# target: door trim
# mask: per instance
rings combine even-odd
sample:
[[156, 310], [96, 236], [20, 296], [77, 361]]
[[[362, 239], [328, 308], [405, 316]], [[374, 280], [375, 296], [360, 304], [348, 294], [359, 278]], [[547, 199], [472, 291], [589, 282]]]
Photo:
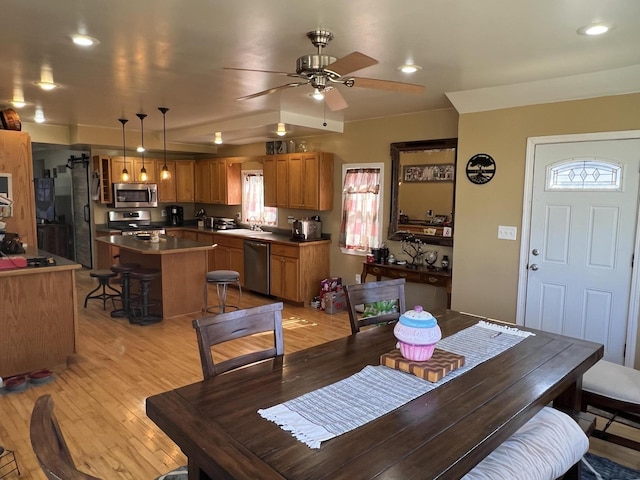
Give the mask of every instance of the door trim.
[[[530, 137], [527, 140], [521, 229], [516, 314], [516, 325], [524, 325], [525, 308], [528, 273], [527, 263], [529, 243], [533, 188], [533, 172], [536, 146], [543, 144], [565, 143], [586, 141], [640, 139], [640, 130], [621, 131]], [[634, 256], [636, 260], [632, 269], [631, 288], [626, 338], [625, 366], [634, 367], [636, 353], [638, 329], [638, 318], [640, 314], [640, 276], [639, 269], [635, 267], [640, 259], [640, 221], [637, 220], [634, 247]]]

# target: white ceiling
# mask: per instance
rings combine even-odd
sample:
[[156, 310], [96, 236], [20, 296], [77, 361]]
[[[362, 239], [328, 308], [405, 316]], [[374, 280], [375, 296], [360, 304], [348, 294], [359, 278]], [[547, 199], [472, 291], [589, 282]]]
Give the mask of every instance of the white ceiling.
[[[124, 0], [3, 0], [2, 46], [0, 50], [0, 105], [7, 106], [16, 85], [21, 87], [29, 105], [18, 111], [23, 123], [32, 122], [36, 104], [42, 107], [48, 125], [122, 129], [117, 118], [129, 118], [128, 130], [139, 130], [138, 112], [148, 113], [144, 133], [162, 130], [162, 117], [156, 107], [170, 107], [166, 117], [169, 141], [212, 144], [214, 131], [221, 131], [226, 143], [242, 144], [274, 138], [277, 121], [286, 122], [293, 136], [340, 130], [344, 122], [452, 107], [464, 112], [535, 103], [640, 91], [640, 0]], [[235, 98], [287, 83], [293, 79], [278, 74], [224, 70], [228, 67], [294, 72], [297, 57], [316, 52], [305, 33], [320, 27], [335, 34], [324, 53], [340, 58], [356, 50], [379, 60], [379, 64], [356, 72], [358, 76], [426, 85], [425, 94], [417, 95], [338, 86], [350, 107], [334, 113], [308, 96], [313, 88], [304, 86], [241, 102]], [[578, 27], [598, 21], [609, 23], [614, 28], [601, 38], [577, 35]], [[33, 84], [40, 79], [42, 65], [49, 65], [60, 88], [47, 93]], [[68, 35], [82, 30], [100, 40], [100, 44], [87, 50], [72, 45]], [[407, 61], [424, 67], [411, 77], [396, 68]]]

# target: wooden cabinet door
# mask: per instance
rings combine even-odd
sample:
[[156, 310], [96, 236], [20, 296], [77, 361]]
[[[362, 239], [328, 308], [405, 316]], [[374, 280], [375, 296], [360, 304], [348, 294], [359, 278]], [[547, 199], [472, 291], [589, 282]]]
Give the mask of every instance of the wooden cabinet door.
[[304, 178], [304, 167], [302, 154], [294, 154], [289, 156], [288, 167], [288, 204], [290, 208], [304, 208], [304, 202], [303, 185], [308, 182]]
[[182, 233], [182, 238], [190, 240], [194, 240], [197, 241], [197, 238], [198, 232], [186, 230], [183, 230]]
[[279, 155], [275, 157], [276, 165], [276, 206], [282, 208], [289, 208], [289, 192], [288, 194], [289, 172], [288, 155]]
[[96, 260], [97, 266], [94, 268], [97, 270], [110, 270], [111, 266], [119, 262], [118, 261], [117, 258], [113, 258], [119, 254], [119, 247], [102, 242], [95, 241], [96, 256]]
[[319, 162], [318, 155], [316, 153], [303, 155], [301, 160], [303, 165], [302, 172], [302, 207], [306, 209], [315, 210], [319, 210]]
[[264, 202], [265, 206], [273, 207], [277, 207], [277, 187], [276, 164], [276, 158], [272, 154], [267, 156], [263, 157], [263, 176]]
[[195, 162], [195, 201], [202, 203], [211, 203], [211, 160], [201, 160]]
[[[147, 158], [145, 158], [144, 163], [144, 167], [147, 172], [147, 180], [143, 183], [157, 183], [158, 179], [156, 173], [156, 160]], [[129, 173], [136, 182], [142, 182], [141, 176], [141, 171], [143, 164], [142, 158], [133, 158], [133, 173], [130, 169]]]
[[123, 157], [111, 157], [111, 178], [113, 179], [113, 183], [123, 183], [122, 176], [122, 172], [126, 164], [126, 168], [129, 174], [129, 178], [128, 182], [133, 182], [133, 177], [132, 173], [133, 169], [133, 165], [131, 159], [129, 158], [124, 159]]
[[271, 255], [270, 265], [271, 269], [270, 278], [271, 283], [270, 288], [270, 294], [283, 299], [300, 302], [299, 285], [299, 260], [295, 258]]
[[[171, 176], [165, 180], [160, 180], [158, 183], [158, 202], [174, 202], [177, 200], [176, 195], [176, 162], [168, 160], [166, 164]], [[161, 171], [164, 165], [164, 160], [156, 160], [156, 170]]]
[[186, 160], [175, 160], [175, 177], [176, 201], [181, 202], [195, 202], [195, 195], [194, 174], [195, 168], [194, 161]]
[[[214, 237], [212, 233], [202, 232], [198, 232], [196, 235], [196, 240], [203, 243], [214, 244]], [[209, 250], [207, 255], [208, 261], [208, 268], [207, 266], [208, 271], [215, 270], [215, 263], [214, 250]]]
[[237, 271], [240, 275], [240, 282], [243, 287], [244, 285], [244, 249], [230, 248], [229, 251], [229, 262], [230, 270]]

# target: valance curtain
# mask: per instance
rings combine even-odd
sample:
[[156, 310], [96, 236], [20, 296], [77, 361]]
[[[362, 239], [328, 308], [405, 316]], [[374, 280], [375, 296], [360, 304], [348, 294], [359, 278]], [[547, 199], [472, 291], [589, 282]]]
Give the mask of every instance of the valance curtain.
[[380, 186], [380, 169], [351, 169], [346, 172], [343, 189], [343, 211], [339, 241], [340, 247], [350, 250], [367, 252], [372, 247], [378, 247], [379, 235], [377, 218], [378, 214]]

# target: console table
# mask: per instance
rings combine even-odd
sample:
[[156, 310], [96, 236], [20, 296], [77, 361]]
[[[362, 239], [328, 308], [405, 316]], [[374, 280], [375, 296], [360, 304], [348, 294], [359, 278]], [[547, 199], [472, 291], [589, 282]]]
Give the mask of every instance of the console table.
[[450, 271], [435, 270], [422, 266], [415, 269], [408, 268], [404, 265], [384, 264], [363, 262], [363, 268], [360, 281], [365, 282], [367, 275], [371, 274], [376, 276], [376, 280], [380, 281], [381, 277], [396, 278], [404, 278], [408, 282], [428, 284], [434, 286], [445, 287], [447, 294], [447, 308], [451, 309], [452, 276]]

